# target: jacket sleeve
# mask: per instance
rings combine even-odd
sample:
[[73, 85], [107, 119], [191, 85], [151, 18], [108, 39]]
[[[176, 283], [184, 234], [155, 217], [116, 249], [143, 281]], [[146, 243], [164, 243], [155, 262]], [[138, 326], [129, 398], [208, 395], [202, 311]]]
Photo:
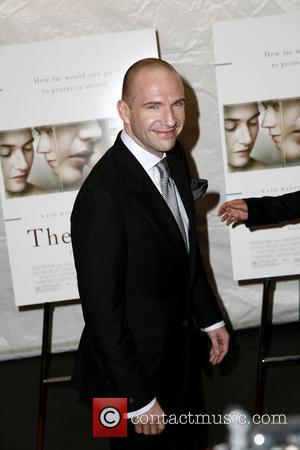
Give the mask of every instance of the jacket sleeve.
[[193, 313], [197, 321], [198, 325], [202, 328], [206, 328], [219, 322], [223, 319], [216, 297], [208, 281], [203, 262], [200, 253], [197, 248], [197, 273], [195, 283], [192, 292], [192, 305]]
[[248, 226], [277, 223], [281, 221], [285, 221], [300, 218], [300, 190], [292, 193], [281, 195], [283, 196], [269, 197], [253, 198], [243, 199], [246, 201], [248, 208], [248, 220], [244, 223]]
[[[197, 235], [195, 231], [194, 241], [195, 239], [195, 255], [194, 262], [195, 266], [194, 268], [195, 275], [191, 293], [192, 312], [200, 327], [205, 328], [215, 324], [223, 319], [216, 297], [209, 283], [203, 261], [198, 245]], [[180, 151], [185, 174], [190, 187], [191, 185], [191, 177], [183, 148], [180, 146]], [[191, 201], [194, 205], [194, 200], [192, 197]], [[191, 192], [191, 198], [192, 196], [192, 190]]]
[[78, 286], [87, 331], [97, 353], [105, 365], [108, 377], [112, 384], [116, 397], [129, 397], [129, 410], [136, 410], [148, 403], [155, 397], [150, 380], [143, 365], [142, 359], [132, 337], [125, 313], [126, 279], [127, 249], [126, 235], [120, 207], [114, 201], [110, 194], [99, 188], [85, 195], [86, 191], [76, 199], [71, 219], [71, 233], [75, 264], [77, 272]]

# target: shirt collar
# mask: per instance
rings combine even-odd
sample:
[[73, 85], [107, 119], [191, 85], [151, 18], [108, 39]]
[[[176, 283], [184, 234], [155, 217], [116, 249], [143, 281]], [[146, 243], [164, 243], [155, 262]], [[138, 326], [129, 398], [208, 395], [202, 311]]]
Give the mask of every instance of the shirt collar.
[[145, 170], [148, 171], [159, 163], [166, 155], [165, 152], [161, 158], [146, 150], [135, 142], [126, 132], [124, 129], [121, 134], [121, 138], [123, 142], [129, 150], [135, 157]]

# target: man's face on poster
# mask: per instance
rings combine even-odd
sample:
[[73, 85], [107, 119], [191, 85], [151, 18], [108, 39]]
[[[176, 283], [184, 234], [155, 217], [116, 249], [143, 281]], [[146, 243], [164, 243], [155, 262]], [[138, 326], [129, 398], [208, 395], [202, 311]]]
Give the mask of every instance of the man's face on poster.
[[51, 127], [40, 127], [36, 129], [39, 134], [39, 138], [37, 146], [37, 153], [43, 154], [48, 164], [63, 185], [68, 186], [76, 185], [81, 180], [84, 166], [88, 163], [94, 153], [94, 147], [102, 138], [102, 131], [99, 125], [96, 121], [87, 121], [75, 124], [60, 125]]
[[27, 186], [27, 180], [33, 161], [34, 156], [33, 143], [33, 137], [30, 129], [0, 132], [0, 151], [1, 165], [4, 181], [5, 189], [7, 192], [12, 194], [21, 192], [25, 190]]
[[282, 148], [286, 159], [291, 161], [300, 159], [300, 99], [296, 99], [294, 100], [287, 100], [282, 102], [282, 122], [283, 126], [282, 139]]
[[262, 102], [265, 109], [264, 120], [263, 118], [262, 127], [268, 129], [270, 135], [278, 150], [282, 152], [284, 157], [287, 162], [292, 162], [300, 159], [300, 99], [290, 99], [292, 100], [272, 101]]

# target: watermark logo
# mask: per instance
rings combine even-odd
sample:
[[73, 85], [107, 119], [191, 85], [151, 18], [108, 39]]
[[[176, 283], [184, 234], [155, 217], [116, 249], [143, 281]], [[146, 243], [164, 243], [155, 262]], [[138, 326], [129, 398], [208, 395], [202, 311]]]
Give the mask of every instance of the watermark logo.
[[127, 422], [126, 418], [127, 412], [127, 398], [93, 398], [93, 437], [127, 437]]

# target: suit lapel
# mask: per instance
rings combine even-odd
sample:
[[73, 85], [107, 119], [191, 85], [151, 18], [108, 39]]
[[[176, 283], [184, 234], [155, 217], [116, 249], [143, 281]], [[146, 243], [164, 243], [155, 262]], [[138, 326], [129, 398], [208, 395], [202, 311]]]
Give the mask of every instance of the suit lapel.
[[148, 174], [137, 160], [127, 148], [118, 136], [115, 148], [118, 159], [122, 164], [126, 172], [126, 180], [128, 193], [139, 209], [141, 213], [145, 215], [168, 245], [175, 255], [181, 261], [187, 258], [187, 251], [179, 228], [169, 208]]
[[192, 283], [196, 274], [196, 270], [198, 266], [196, 263], [198, 247], [197, 236], [196, 224], [195, 217], [195, 211], [194, 200], [192, 194], [191, 187], [183, 169], [183, 164], [179, 157], [181, 152], [174, 152], [172, 151], [167, 153], [168, 162], [170, 169], [171, 175], [175, 182], [179, 193], [186, 211], [189, 221], [189, 242], [190, 246], [189, 251], [190, 279], [191, 284]]
[[194, 214], [194, 202], [191, 193], [191, 188], [185, 175], [181, 161], [179, 160], [179, 156], [178, 152], [172, 151], [167, 153], [167, 157], [168, 163], [170, 169], [170, 173], [173, 179], [174, 180], [182, 201], [190, 223], [190, 225], [195, 225]]

